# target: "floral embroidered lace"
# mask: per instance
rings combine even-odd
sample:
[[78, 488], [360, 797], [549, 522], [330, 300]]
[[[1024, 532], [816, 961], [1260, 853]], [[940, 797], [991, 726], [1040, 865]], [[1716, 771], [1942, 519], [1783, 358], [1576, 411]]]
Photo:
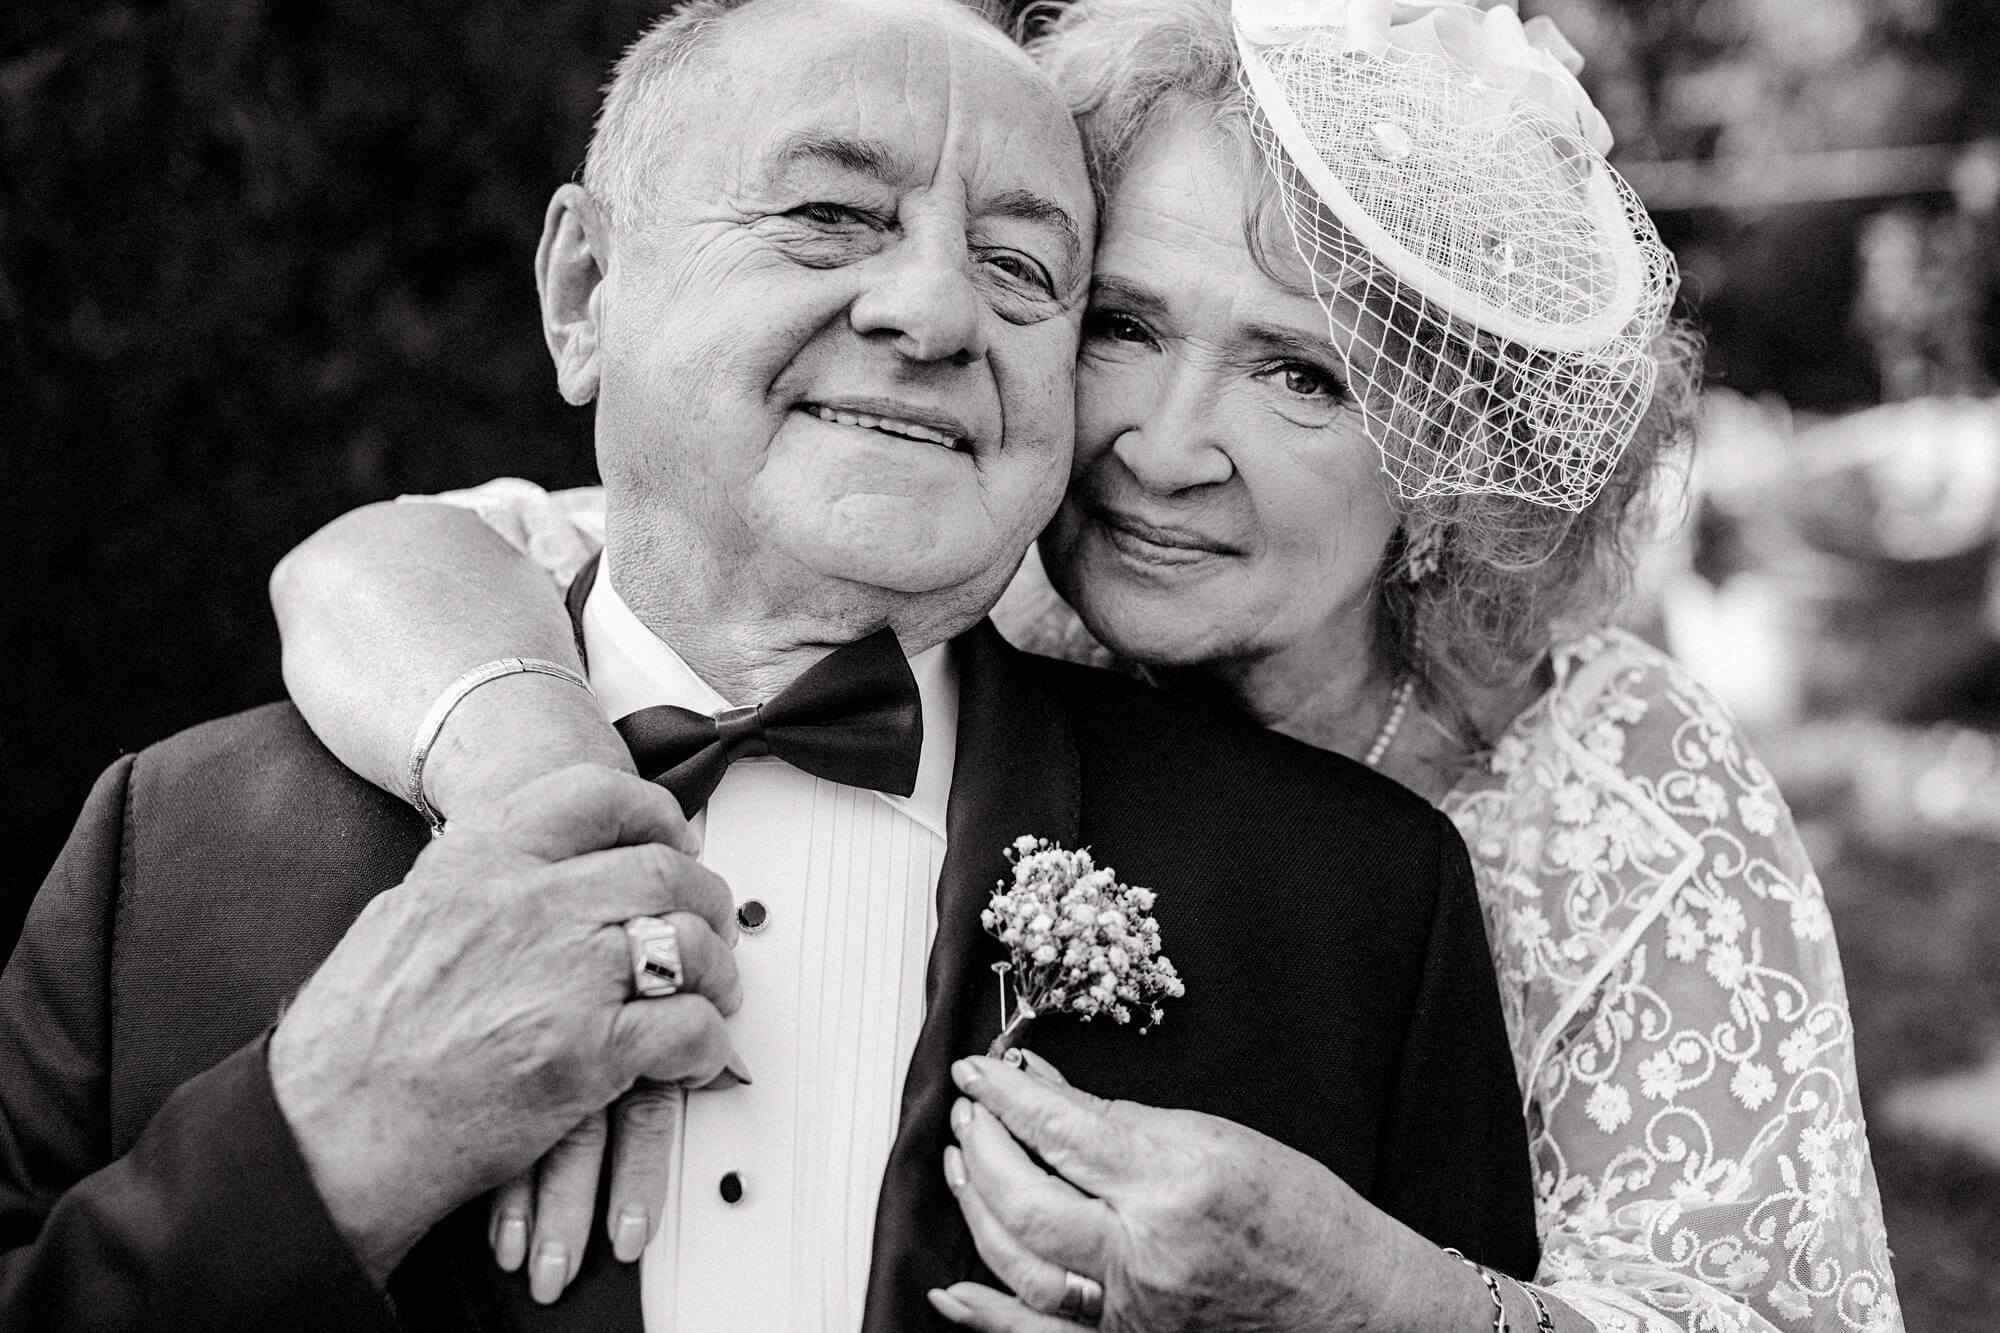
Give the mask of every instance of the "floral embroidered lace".
[[1902, 1326], [1856, 1085], [1851, 1026], [1831, 918], [1782, 796], [1721, 705], [1670, 658], [1622, 631], [1598, 631], [1558, 650], [1556, 685], [1511, 724], [1485, 772], [1466, 778], [1443, 802], [1471, 850], [1525, 1101], [1544, 1248], [1542, 1282], [1604, 1330], [1899, 1330]]

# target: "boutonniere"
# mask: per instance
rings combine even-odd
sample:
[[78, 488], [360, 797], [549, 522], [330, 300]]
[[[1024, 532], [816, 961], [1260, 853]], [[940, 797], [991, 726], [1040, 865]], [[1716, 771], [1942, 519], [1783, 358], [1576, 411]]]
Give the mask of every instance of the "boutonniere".
[[1070, 850], [1044, 839], [1023, 834], [1007, 850], [1013, 879], [1001, 882], [981, 916], [982, 927], [1010, 949], [1010, 961], [993, 965], [999, 980], [1002, 1030], [987, 1053], [996, 1057], [1024, 1042], [1028, 1026], [1040, 1015], [1066, 1013], [1087, 1021], [1102, 1016], [1124, 1025], [1139, 1013], [1141, 1033], [1162, 1022], [1161, 999], [1184, 995], [1184, 985], [1170, 960], [1160, 952], [1160, 927], [1151, 914], [1155, 891], [1120, 883], [1111, 867], [1096, 866], [1088, 850]]

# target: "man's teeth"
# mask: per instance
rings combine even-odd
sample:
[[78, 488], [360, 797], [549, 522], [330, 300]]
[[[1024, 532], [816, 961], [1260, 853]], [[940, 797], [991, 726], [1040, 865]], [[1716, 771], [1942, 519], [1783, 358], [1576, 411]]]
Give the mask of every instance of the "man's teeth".
[[877, 430], [955, 449], [964, 443], [960, 438], [917, 423], [865, 414], [842, 411], [818, 405], [812, 405], [807, 409], [819, 419], [832, 423]]

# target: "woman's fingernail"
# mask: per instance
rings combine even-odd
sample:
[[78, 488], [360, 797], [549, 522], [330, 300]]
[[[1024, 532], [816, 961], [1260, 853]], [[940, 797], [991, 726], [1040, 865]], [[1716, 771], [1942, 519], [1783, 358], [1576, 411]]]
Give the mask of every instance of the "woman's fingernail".
[[970, 1092], [979, 1081], [980, 1075], [976, 1066], [969, 1058], [955, 1061], [951, 1068], [952, 1076], [957, 1087], [962, 1091]]
[[519, 1270], [525, 1260], [527, 1240], [527, 1219], [519, 1215], [506, 1215], [499, 1221], [495, 1246], [496, 1261], [502, 1270], [510, 1273]]
[[1024, 1052], [1018, 1047], [1011, 1047], [1004, 1052], [1002, 1059], [1005, 1063], [1017, 1069], [1023, 1067], [1025, 1060]]
[[970, 1126], [972, 1118], [971, 1104], [963, 1099], [955, 1101], [950, 1114], [950, 1124], [954, 1131], [962, 1136]]
[[957, 1147], [946, 1147], [944, 1159], [944, 1170], [949, 1185], [955, 1191], [963, 1188], [968, 1180], [962, 1152]]
[[957, 1323], [967, 1323], [972, 1317], [972, 1310], [949, 1293], [941, 1289], [932, 1289], [927, 1292], [928, 1300], [939, 1313]]
[[648, 1218], [646, 1211], [635, 1205], [629, 1205], [622, 1209], [618, 1218], [613, 1238], [614, 1253], [619, 1262], [630, 1263], [636, 1261], [642, 1254], [647, 1240]]
[[530, 1288], [533, 1299], [542, 1304], [552, 1303], [560, 1296], [569, 1278], [569, 1266], [566, 1246], [557, 1241], [543, 1241], [536, 1249], [530, 1274]]
[[743, 1085], [751, 1085], [754, 1080], [741, 1054], [732, 1047], [730, 1055], [724, 1066], [724, 1072], [731, 1074]]

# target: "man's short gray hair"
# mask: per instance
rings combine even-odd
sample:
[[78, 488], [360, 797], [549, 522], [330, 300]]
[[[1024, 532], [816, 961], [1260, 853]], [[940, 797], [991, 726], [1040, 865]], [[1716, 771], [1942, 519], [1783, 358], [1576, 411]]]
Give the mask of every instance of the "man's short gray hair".
[[[608, 81], [584, 163], [581, 181], [613, 226], [643, 214], [651, 178], [668, 159], [672, 137], [680, 126], [673, 99], [690, 77], [690, 64], [712, 37], [720, 20], [755, 0], [684, 0], [672, 6], [623, 52]], [[998, 0], [946, 0], [951, 5], [992, 21], [1001, 5]]]
[[674, 6], [628, 46], [612, 71], [595, 124], [582, 172], [582, 183], [614, 226], [641, 213], [648, 175], [666, 158], [669, 141], [677, 125], [670, 93], [683, 78], [690, 59], [709, 37], [718, 20], [754, 0], [687, 0]]

